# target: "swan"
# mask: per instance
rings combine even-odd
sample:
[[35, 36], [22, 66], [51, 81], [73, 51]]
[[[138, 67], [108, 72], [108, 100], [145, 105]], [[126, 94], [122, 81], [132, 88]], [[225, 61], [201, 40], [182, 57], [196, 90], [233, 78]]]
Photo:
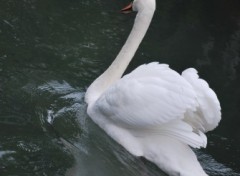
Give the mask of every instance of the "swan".
[[201, 166], [195, 154], [191, 148], [197, 148], [206, 147], [207, 143], [207, 138], [205, 133], [212, 130], [217, 127], [221, 118], [221, 109], [219, 101], [215, 93], [209, 86], [205, 80], [199, 78], [197, 71], [193, 68], [189, 68], [185, 70], [180, 74], [173, 70], [166, 64], [162, 64], [155, 62], [142, 65], [138, 67], [130, 73], [122, 77], [124, 72], [136, 51], [148, 29], [154, 13], [156, 4], [155, 0], [135, 0], [122, 10], [122, 12], [137, 11], [133, 27], [125, 43], [116, 58], [106, 71], [97, 78], [88, 88], [85, 95], [85, 101], [88, 105], [87, 109], [87, 113], [94, 122], [99, 126], [111, 137], [133, 155], [139, 157], [143, 157], [154, 163], [163, 171], [172, 176], [205, 176], [207, 175]]

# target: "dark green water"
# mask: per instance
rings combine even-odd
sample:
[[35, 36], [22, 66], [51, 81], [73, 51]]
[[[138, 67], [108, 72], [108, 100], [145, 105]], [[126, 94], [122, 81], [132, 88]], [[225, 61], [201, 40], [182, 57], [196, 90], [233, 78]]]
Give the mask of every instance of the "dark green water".
[[[83, 100], [85, 91], [88, 86], [112, 61], [123, 44], [131, 28], [134, 18], [134, 14], [126, 16], [119, 13], [119, 9], [127, 4], [127, 0], [118, 1], [82, 0], [0, 0], [0, 176], [30, 175], [51, 176], [59, 175], [94, 176], [151, 176], [164, 175], [157, 167], [147, 161], [143, 161], [132, 156], [112, 140], [100, 129], [94, 124], [86, 114], [86, 106]], [[216, 91], [221, 103], [223, 116], [219, 127], [214, 131], [208, 134], [209, 141], [206, 149], [196, 151], [198, 157], [207, 173], [212, 176], [240, 176], [240, 109], [240, 10], [240, 0], [160, 0], [157, 3], [158, 8], [148, 33], [127, 71], [128, 72], [141, 64], [156, 61], [167, 63], [174, 69], [180, 72], [189, 67], [197, 68], [201, 76], [208, 81], [212, 88]]]

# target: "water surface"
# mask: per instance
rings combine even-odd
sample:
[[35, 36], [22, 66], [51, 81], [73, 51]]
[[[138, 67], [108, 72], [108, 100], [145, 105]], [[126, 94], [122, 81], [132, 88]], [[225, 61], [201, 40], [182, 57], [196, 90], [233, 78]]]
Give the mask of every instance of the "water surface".
[[[1, 0], [0, 5], [0, 175], [37, 175], [116, 176], [120, 175], [133, 176], [146, 175], [150, 176], [165, 175], [156, 166], [149, 162], [132, 156], [112, 140], [98, 127], [91, 120], [86, 113], [86, 105], [83, 100], [86, 89], [92, 81], [108, 67], [122, 46], [131, 28], [135, 14], [125, 15], [120, 14], [119, 10], [129, 1], [71, 0], [23, 0], [19, 1], [11, 0]], [[129, 72], [141, 64], [156, 61], [169, 64], [172, 68], [180, 72], [189, 67], [195, 67], [199, 72], [200, 76], [207, 80], [212, 88], [216, 91], [222, 106], [222, 121], [216, 130], [208, 134], [208, 148], [195, 151], [202, 165], [210, 176], [234, 176], [240, 175], [240, 142], [239, 138], [240, 130], [239, 126], [240, 122], [239, 112], [240, 98], [240, 20], [240, 2], [236, 0], [206, 0], [200, 1], [158, 0], [157, 5], [157, 10], [150, 28], [137, 53], [126, 72]]]

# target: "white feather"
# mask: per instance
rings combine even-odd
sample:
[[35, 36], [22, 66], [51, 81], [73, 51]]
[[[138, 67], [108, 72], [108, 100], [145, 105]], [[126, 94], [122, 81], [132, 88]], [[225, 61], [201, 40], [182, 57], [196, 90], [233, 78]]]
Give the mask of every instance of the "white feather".
[[[202, 139], [198, 133], [193, 132], [193, 128], [185, 122], [183, 121], [184, 115], [188, 109], [194, 110], [197, 106], [196, 95], [189, 83], [174, 71], [167, 67], [155, 63], [153, 64], [143, 65], [132, 72], [131, 74], [127, 75], [118, 81], [102, 94], [100, 98], [96, 102], [94, 108], [98, 115], [107, 116], [108, 119], [116, 124], [120, 125], [125, 128], [133, 129], [139, 132], [144, 131], [150, 133], [154, 132], [159, 134], [171, 136], [177, 138], [183, 142], [197, 148], [206, 146], [206, 141]], [[142, 73], [147, 70], [149, 75], [141, 77]]]
[[199, 104], [199, 106], [195, 115], [195, 119], [199, 118], [198, 119], [198, 124], [204, 128], [206, 132], [212, 130], [217, 127], [221, 119], [221, 109], [220, 104], [216, 95], [214, 91], [209, 87], [208, 83], [204, 80], [199, 78], [197, 72], [194, 68], [190, 68], [183, 71], [182, 75], [193, 87], [197, 95], [197, 100]]

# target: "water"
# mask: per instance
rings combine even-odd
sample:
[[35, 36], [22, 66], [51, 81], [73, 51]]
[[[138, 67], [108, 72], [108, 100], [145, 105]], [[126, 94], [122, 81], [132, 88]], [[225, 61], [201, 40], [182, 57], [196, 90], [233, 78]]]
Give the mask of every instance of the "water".
[[[128, 3], [128, 1], [70, 0], [23, 0], [19, 1], [11, 0], [0, 0], [0, 175], [40, 175], [115, 176], [121, 175], [132, 176], [146, 175], [150, 176], [165, 175], [156, 166], [149, 162], [132, 156], [112, 140], [86, 116], [86, 105], [83, 100], [85, 91], [88, 86], [112, 61], [123, 44], [131, 28], [135, 15], [131, 14], [127, 16], [119, 13], [119, 9]], [[222, 175], [227, 176], [240, 175], [240, 142], [239, 138], [240, 130], [239, 126], [240, 122], [239, 112], [240, 98], [240, 21], [239, 0], [210, 0], [196, 1], [162, 0], [157, 3], [158, 8], [149, 31], [127, 71], [128, 72], [141, 64], [156, 61], [167, 63], [174, 69], [180, 72], [186, 68], [191, 67], [197, 68], [201, 76], [206, 79], [218, 95], [222, 106], [223, 119], [216, 130], [208, 134], [209, 141], [206, 149], [196, 150], [199, 160], [209, 175], [214, 176]]]

